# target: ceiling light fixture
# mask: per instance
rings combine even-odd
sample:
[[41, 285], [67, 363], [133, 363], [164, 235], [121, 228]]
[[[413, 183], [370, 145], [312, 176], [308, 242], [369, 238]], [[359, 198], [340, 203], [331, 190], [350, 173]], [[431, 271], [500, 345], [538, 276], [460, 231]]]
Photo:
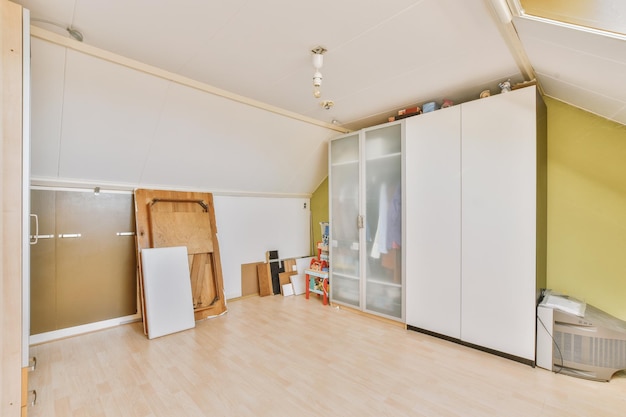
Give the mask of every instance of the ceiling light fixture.
[[70, 26], [66, 26], [49, 20], [36, 18], [32, 18], [31, 20], [33, 21], [40, 22], [52, 25], [63, 29], [67, 31], [70, 36], [71, 37], [76, 40], [82, 43], [84, 38], [82, 33], [76, 29], [75, 29]]
[[314, 86], [313, 94], [315, 98], [320, 98], [321, 94], [320, 88], [322, 83], [322, 75], [320, 70], [323, 65], [323, 55], [327, 50], [319, 45], [311, 51], [313, 53], [312, 58], [313, 67], [315, 68], [315, 72], [313, 76], [313, 88]]

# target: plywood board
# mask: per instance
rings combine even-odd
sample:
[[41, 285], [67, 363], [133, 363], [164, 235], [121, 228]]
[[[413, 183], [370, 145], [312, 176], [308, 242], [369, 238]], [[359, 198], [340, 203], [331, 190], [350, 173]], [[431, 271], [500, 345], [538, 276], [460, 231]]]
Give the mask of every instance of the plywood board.
[[288, 271], [279, 273], [279, 281], [281, 286], [285, 284], [290, 283], [290, 276], [293, 275], [297, 274], [297, 272], [296, 271], [286, 272]]
[[292, 258], [288, 259], [283, 260], [283, 267], [285, 272], [293, 272], [297, 271], [296, 266], [296, 260]]
[[209, 253], [213, 252], [212, 239], [209, 238], [212, 234], [209, 213], [205, 212], [164, 212], [151, 210], [149, 214], [151, 230], [152, 247], [161, 247], [186, 246], [189, 254]]
[[271, 277], [270, 265], [266, 263], [262, 263], [257, 265], [258, 280], [259, 288], [259, 295], [264, 296], [273, 295], [273, 289]]
[[241, 279], [242, 297], [259, 294], [259, 285], [258, 274], [257, 269], [258, 265], [264, 265], [264, 262], [255, 262], [257, 263], [241, 264]]
[[176, 247], [144, 249], [141, 252], [141, 258], [143, 273], [145, 305], [146, 316], [149, 324], [148, 331], [148, 338], [152, 339], [195, 327], [195, 323], [186, 247]]

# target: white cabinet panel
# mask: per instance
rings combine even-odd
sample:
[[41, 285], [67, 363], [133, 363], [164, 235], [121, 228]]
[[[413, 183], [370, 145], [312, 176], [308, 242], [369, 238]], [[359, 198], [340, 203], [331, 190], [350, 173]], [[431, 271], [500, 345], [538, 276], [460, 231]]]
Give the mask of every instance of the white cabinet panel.
[[405, 161], [406, 213], [405, 229], [406, 237], [406, 321], [408, 325], [458, 339], [461, 335], [461, 184], [460, 176], [461, 160], [460, 152], [461, 107], [457, 106], [406, 119]]
[[535, 87], [522, 90], [464, 104], [462, 108], [462, 290], [462, 328], [461, 337], [463, 341], [535, 361], [535, 329], [537, 212], [537, 164]]

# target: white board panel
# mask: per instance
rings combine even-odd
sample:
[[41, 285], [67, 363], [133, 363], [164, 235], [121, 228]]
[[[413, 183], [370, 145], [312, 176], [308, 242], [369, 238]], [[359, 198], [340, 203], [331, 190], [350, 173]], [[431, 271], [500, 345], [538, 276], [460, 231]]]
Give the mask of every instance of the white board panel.
[[303, 294], [306, 292], [306, 279], [304, 274], [296, 274], [298, 275], [293, 275], [290, 277], [290, 281], [293, 287], [293, 291], [294, 295], [298, 295]]
[[143, 277], [146, 318], [148, 325], [148, 338], [151, 339], [195, 327], [193, 304], [189, 269], [187, 257], [187, 248], [183, 247], [172, 247], [144, 249], [141, 253], [143, 273]]

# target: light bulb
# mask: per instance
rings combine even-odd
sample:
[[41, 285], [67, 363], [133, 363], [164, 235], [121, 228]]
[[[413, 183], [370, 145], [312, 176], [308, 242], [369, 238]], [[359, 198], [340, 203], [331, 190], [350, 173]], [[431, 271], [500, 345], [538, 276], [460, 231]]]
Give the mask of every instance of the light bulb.
[[319, 88], [314, 88], [313, 94], [315, 98], [319, 98], [321, 97], [321, 93]]
[[313, 83], [314, 87], [320, 87], [322, 83], [322, 74], [318, 71], [317, 70], [314, 74], [313, 79]]

